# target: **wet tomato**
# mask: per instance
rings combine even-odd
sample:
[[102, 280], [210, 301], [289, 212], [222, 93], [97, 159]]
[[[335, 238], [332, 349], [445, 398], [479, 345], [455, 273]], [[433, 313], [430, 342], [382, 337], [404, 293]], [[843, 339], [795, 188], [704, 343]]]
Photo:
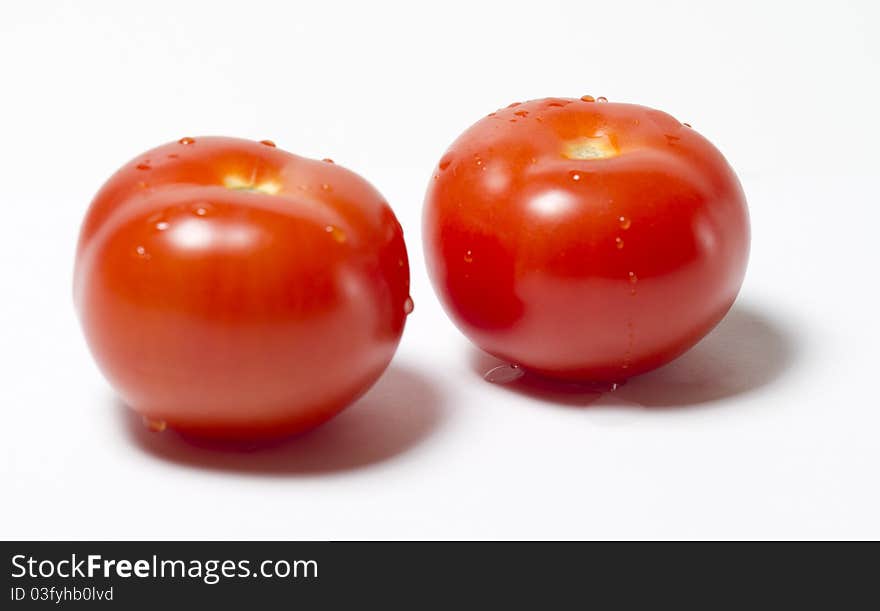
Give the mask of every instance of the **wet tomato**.
[[297, 433], [327, 420], [365, 391], [383, 372], [395, 352], [409, 309], [409, 268], [401, 227], [383, 197], [365, 179], [331, 162], [306, 159], [276, 148], [273, 143], [214, 137], [181, 139], [141, 154], [114, 174], [95, 196], [82, 226], [76, 258], [74, 297], [84, 332], [99, 367], [122, 398], [154, 428], [170, 427], [190, 434], [230, 438], [256, 438]]
[[731, 306], [743, 281], [749, 250], [748, 210], [739, 181], [721, 153], [704, 137], [664, 112], [636, 105], [611, 103], [585, 95], [582, 99], [550, 98], [515, 104], [487, 116], [465, 131], [442, 157], [427, 192], [423, 220], [424, 251], [433, 284], [451, 318], [472, 341], [487, 352], [539, 374], [568, 380], [616, 381], [656, 368], [686, 351], [718, 323]]

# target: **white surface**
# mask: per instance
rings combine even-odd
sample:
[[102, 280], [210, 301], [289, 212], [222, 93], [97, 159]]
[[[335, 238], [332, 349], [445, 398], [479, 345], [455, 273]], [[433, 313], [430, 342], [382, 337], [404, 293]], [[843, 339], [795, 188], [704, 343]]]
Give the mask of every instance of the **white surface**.
[[[3, 235], [0, 245], [0, 389], [3, 499], [0, 538], [343, 538], [880, 537], [878, 483], [880, 410], [875, 383], [878, 340], [878, 94], [880, 10], [876, 2], [780, 3], [438, 3], [178, 3], [11, 3], [0, 18], [0, 60], [5, 88], [0, 105], [0, 165]], [[180, 136], [206, 134], [267, 138], [296, 153], [333, 159], [365, 175], [388, 197], [404, 226], [412, 261], [415, 308], [394, 364], [368, 396], [313, 435], [261, 452], [222, 452], [185, 445], [172, 435], [147, 435], [117, 402], [88, 355], [72, 309], [70, 279], [78, 224], [92, 195], [113, 170], [140, 151]], [[692, 124], [721, 148], [742, 177], [752, 212], [753, 248], [746, 282], [736, 308], [714, 334], [678, 362], [605, 395], [531, 394], [481, 380], [491, 361], [478, 356], [442, 313], [425, 278], [419, 235], [421, 199], [433, 166], [455, 136], [483, 114], [516, 100], [586, 93], [659, 107]]]

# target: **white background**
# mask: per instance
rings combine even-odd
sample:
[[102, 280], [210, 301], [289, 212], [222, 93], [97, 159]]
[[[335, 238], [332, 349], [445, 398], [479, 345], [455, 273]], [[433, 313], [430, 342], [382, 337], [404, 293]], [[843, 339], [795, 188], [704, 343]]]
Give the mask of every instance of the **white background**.
[[[878, 96], [880, 11], [876, 2], [472, 2], [217, 2], [177, 2], [17, 2], [4, 5], [0, 19], [0, 205], [3, 209], [0, 248], [0, 454], [0, 538], [242, 538], [297, 539], [400, 538], [880, 538], [880, 403], [877, 399], [878, 289]], [[71, 305], [71, 272], [78, 225], [94, 192], [116, 167], [147, 148], [183, 136], [211, 134], [274, 139], [279, 146], [303, 155], [331, 158], [369, 178], [388, 198], [404, 226], [412, 264], [415, 307], [394, 363], [370, 394], [314, 434], [257, 452], [226, 452], [187, 445], [170, 433], [149, 435], [116, 399], [89, 357]], [[481, 378], [493, 361], [478, 354], [444, 316], [426, 279], [420, 244], [420, 207], [433, 166], [455, 136], [484, 114], [519, 99], [588, 94], [658, 107], [689, 123], [718, 145], [741, 176], [750, 203], [754, 238], [749, 270], [738, 304], [718, 329], [682, 359], [604, 396], [491, 385]]]

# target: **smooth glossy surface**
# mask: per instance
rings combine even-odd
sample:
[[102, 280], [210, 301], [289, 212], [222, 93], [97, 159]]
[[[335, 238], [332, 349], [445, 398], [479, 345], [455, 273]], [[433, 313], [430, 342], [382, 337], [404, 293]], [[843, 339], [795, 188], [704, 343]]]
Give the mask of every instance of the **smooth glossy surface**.
[[735, 174], [718, 150], [697, 132], [663, 112], [636, 105], [612, 103], [586, 95], [582, 99], [550, 98], [512, 105], [487, 116], [465, 131], [441, 158], [427, 192], [423, 220], [423, 237], [427, 263], [434, 286], [451, 318], [472, 341], [491, 354], [544, 375], [571, 380], [616, 381], [658, 367], [686, 351], [719, 322], [733, 302], [742, 283], [748, 257], [749, 225], [745, 198]]
[[393, 356], [404, 326], [409, 300], [409, 269], [401, 228], [382, 196], [364, 179], [340, 166], [287, 153], [267, 141], [187, 137], [144, 153], [120, 169], [97, 193], [82, 226], [75, 269], [75, 301], [88, 343], [103, 373], [125, 401], [149, 421], [197, 435], [244, 438], [285, 435], [305, 430], [325, 421], [365, 391], [379, 377]]

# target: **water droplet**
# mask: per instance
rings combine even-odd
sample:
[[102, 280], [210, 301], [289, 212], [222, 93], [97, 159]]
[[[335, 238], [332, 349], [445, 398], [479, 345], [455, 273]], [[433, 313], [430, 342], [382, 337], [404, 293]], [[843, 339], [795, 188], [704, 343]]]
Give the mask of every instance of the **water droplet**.
[[166, 156], [170, 159], [175, 159], [179, 158], [179, 154], [173, 153], [169, 154]]
[[141, 170], [151, 170], [152, 168], [149, 162], [142, 162], [136, 165], [136, 169]]
[[167, 422], [161, 419], [154, 419], [147, 416], [143, 416], [142, 419], [144, 425], [148, 430], [152, 432], [157, 433], [163, 432], [167, 427]]
[[628, 369], [631, 364], [633, 346], [635, 337], [633, 320], [628, 320], [626, 325], [627, 329], [627, 346], [621, 367], [623, 369]]
[[549, 108], [554, 107], [564, 107], [565, 105], [566, 104], [558, 101], [552, 101], [547, 104], [548, 109]]
[[517, 116], [522, 117], [524, 118], [528, 116], [528, 111], [522, 110], [520, 110], [513, 113]]
[[335, 241], [339, 243], [343, 243], [347, 240], [347, 236], [342, 230], [337, 227], [331, 225], [325, 226], [325, 231], [332, 236]]
[[170, 226], [168, 222], [164, 221], [159, 221], [161, 222], [156, 223], [155, 228], [159, 231], [163, 231], [167, 230]]
[[329, 191], [328, 192], [332, 190], [332, 188], [329, 184], [325, 183], [324, 182], [321, 186], [322, 190], [327, 191]]
[[583, 382], [561, 383], [563, 388], [569, 388], [574, 391], [581, 393], [594, 393], [597, 395], [614, 392], [626, 382], [588, 382]]
[[630, 228], [631, 224], [631, 220], [628, 218], [624, 216], [620, 216], [618, 220], [620, 228], [624, 230], [628, 230]]
[[589, 95], [585, 95], [580, 98], [580, 99], [585, 102], [594, 102], [595, 98], [593, 96]]
[[578, 171], [573, 171], [568, 172], [569, 176], [572, 180], [577, 182], [581, 180], [582, 176]]
[[520, 105], [521, 103], [519, 102], [515, 102], [508, 105], [507, 108], [512, 108]]
[[184, 137], [177, 141], [181, 144], [185, 145], [189, 145], [195, 143], [195, 139], [191, 137]]
[[517, 122], [517, 119], [510, 119], [509, 122]]
[[204, 206], [199, 206], [195, 208], [193, 212], [198, 216], [205, 217], [208, 213], [208, 209]]
[[148, 259], [151, 257], [150, 256], [147, 252], [144, 246], [140, 245], [135, 248], [135, 252], [138, 257], [144, 259]]
[[467, 250], [463, 258], [466, 263], [471, 263], [473, 260], [473, 254], [471, 250]]
[[496, 112], [492, 112], [487, 115], [487, 117], [492, 117], [496, 116]]
[[682, 125], [688, 128], [692, 128], [691, 124], [687, 123], [688, 122], [683, 122]]
[[604, 96], [600, 96], [596, 98], [596, 102], [601, 103], [607, 103], [608, 101], [608, 99]]
[[452, 156], [448, 154], [442, 157], [438, 165], [439, 169], [442, 171], [448, 168], [452, 161]]
[[615, 238], [616, 248], [619, 249], [623, 249], [624, 247], [624, 242], [622, 238], [618, 237]]
[[500, 384], [504, 384], [512, 382], [524, 376], [525, 374], [524, 370], [516, 364], [505, 364], [494, 367], [484, 374], [484, 379], [491, 383]]
[[322, 161], [326, 163], [334, 164], [335, 163], [333, 159], [329, 158], [323, 158]]
[[404, 267], [404, 260], [401, 258], [399, 258], [398, 261], [398, 266], [400, 267]]
[[531, 157], [530, 159], [530, 163], [532, 164], [536, 164], [537, 163], [537, 159], [535, 157]]
[[483, 162], [480, 156], [478, 155], [474, 155], [476, 165], [478, 166], [482, 166], [483, 164]]
[[407, 297], [403, 306], [404, 312], [407, 316], [412, 313], [414, 309], [414, 303], [411, 297]]
[[636, 274], [634, 272], [630, 271], [628, 274], [629, 281], [631, 284], [635, 284], [638, 282], [638, 278]]
[[261, 144], [270, 147], [275, 148], [276, 144], [271, 140], [265, 139], [258, 142]]

